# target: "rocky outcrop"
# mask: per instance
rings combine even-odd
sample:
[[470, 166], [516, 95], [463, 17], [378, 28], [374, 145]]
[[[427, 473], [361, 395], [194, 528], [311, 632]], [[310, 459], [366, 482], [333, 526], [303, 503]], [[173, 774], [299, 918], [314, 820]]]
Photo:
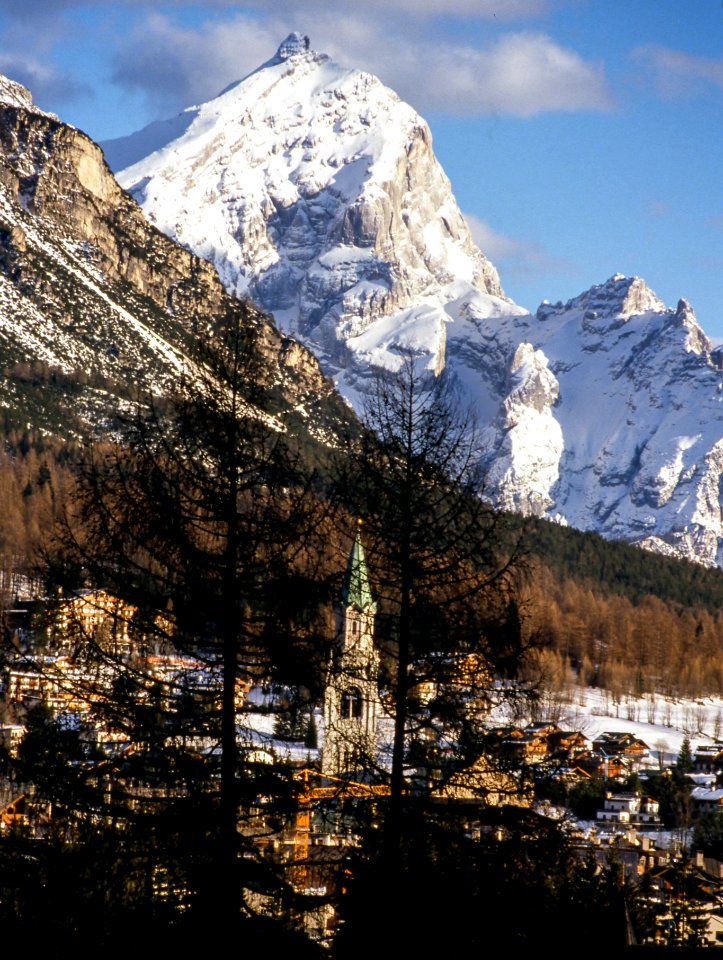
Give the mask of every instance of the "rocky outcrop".
[[[378, 331], [385, 318], [397, 317], [397, 328], [407, 327], [407, 341], [415, 336], [412, 311], [422, 299], [436, 309], [441, 325], [452, 318], [445, 313], [448, 302], [459, 297], [462, 280], [469, 291], [505, 299], [495, 269], [474, 244], [433, 150], [429, 126], [408, 106], [370, 74], [343, 69], [291, 37], [268, 64], [205, 105], [189, 110], [181, 137], [119, 173], [119, 181], [131, 191], [152, 221], [173, 238], [214, 262], [228, 290], [247, 294], [271, 311], [285, 330], [303, 337], [324, 360], [331, 374], [348, 365], [359, 346], [355, 338]], [[111, 160], [123, 144], [105, 144]], [[437, 345], [430, 353], [430, 367], [441, 354]]]
[[505, 509], [542, 517], [554, 503], [551, 491], [558, 479], [560, 461], [564, 446], [562, 429], [554, 416], [553, 407], [559, 395], [559, 383], [550, 370], [544, 353], [523, 341], [513, 354], [508, 381], [509, 391], [502, 402], [500, 414], [492, 428], [485, 433], [486, 448], [491, 452], [487, 469], [487, 483], [498, 505]]
[[[131, 197], [116, 183], [99, 147], [81, 132], [31, 107], [30, 95], [23, 96], [11, 85], [12, 97], [1, 95], [9, 87], [0, 85], [0, 358], [6, 373], [1, 392], [18, 421], [30, 415], [35, 425], [62, 432], [110, 422], [119, 405], [137, 389], [157, 391], [171, 386], [180, 373], [192, 377], [193, 365], [187, 352], [194, 336], [208, 337], [232, 303], [212, 265], [176, 244], [149, 224]], [[280, 333], [262, 312], [250, 305], [246, 311], [247, 322], [254, 326], [270, 382], [278, 382], [291, 407], [313, 408], [326, 401], [338, 405], [312, 354]], [[21, 392], [14, 373], [38, 362], [60, 373], [67, 388], [51, 411], [41, 412], [42, 403], [28, 400], [26, 381]]]

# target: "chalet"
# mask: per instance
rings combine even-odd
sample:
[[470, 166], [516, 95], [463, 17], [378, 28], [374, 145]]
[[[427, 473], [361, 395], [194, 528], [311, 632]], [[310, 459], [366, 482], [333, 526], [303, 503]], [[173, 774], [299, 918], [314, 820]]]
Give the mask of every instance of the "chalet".
[[533, 802], [533, 792], [530, 786], [522, 784], [510, 773], [499, 770], [482, 754], [474, 763], [454, 773], [444, 784], [433, 790], [432, 795], [436, 800], [473, 801], [489, 806], [509, 805], [519, 807], [531, 807]]
[[696, 773], [705, 773], [714, 774], [723, 768], [723, 743], [716, 741], [715, 743], [699, 745], [696, 750], [693, 759], [693, 768]]
[[114, 655], [129, 654], [132, 649], [131, 632], [130, 628], [136, 609], [104, 589], [78, 591], [71, 597], [60, 604], [56, 614], [53, 632], [54, 639], [60, 648], [80, 642], [91, 642], [97, 644], [105, 651]]
[[545, 733], [530, 732], [526, 730], [520, 735], [503, 741], [505, 751], [515, 758], [527, 762], [539, 762], [545, 759], [550, 751]]
[[581, 731], [568, 731], [556, 730], [548, 735], [547, 739], [550, 752], [556, 756], [564, 756], [571, 760], [577, 756], [588, 752], [591, 748], [591, 742]]
[[548, 721], [540, 721], [531, 723], [526, 726], [525, 731], [530, 734], [546, 738], [554, 734], [561, 732], [559, 728], [554, 722]]
[[648, 900], [656, 906], [655, 927], [647, 939], [670, 946], [700, 947], [720, 945], [723, 926], [721, 919], [721, 884], [718, 876], [707, 871], [705, 862], [698, 854], [693, 862], [677, 859], [650, 871]]
[[88, 711], [93, 695], [90, 691], [91, 685], [88, 677], [68, 657], [24, 657], [17, 666], [8, 669], [5, 678], [6, 697], [11, 702], [29, 705], [42, 701], [52, 710], [57, 713], [83, 713]]
[[597, 812], [596, 819], [602, 823], [625, 824], [639, 824], [656, 825], [660, 824], [659, 805], [657, 801], [652, 798], [635, 793], [623, 794], [615, 794], [607, 792], [604, 804], [604, 809]]
[[606, 755], [619, 755], [630, 761], [641, 761], [650, 756], [650, 749], [646, 743], [632, 734], [625, 732], [605, 732], [593, 741], [593, 748], [597, 751]]
[[12, 756], [16, 756], [18, 748], [25, 732], [25, 727], [20, 724], [5, 724], [0, 727], [0, 745]]
[[593, 778], [608, 779], [624, 778], [630, 771], [629, 766], [621, 756], [617, 755], [608, 756], [596, 751], [582, 754], [575, 758], [575, 764]]
[[693, 787], [690, 794], [692, 807], [694, 814], [697, 815], [703, 812], [714, 811], [723, 811], [723, 788], [719, 788]]
[[0, 798], [0, 834], [20, 827], [29, 829], [31, 835], [37, 837], [42, 835], [50, 821], [52, 806], [49, 802], [40, 800], [34, 796], [32, 788], [26, 789], [22, 788], [10, 796], [6, 795]]

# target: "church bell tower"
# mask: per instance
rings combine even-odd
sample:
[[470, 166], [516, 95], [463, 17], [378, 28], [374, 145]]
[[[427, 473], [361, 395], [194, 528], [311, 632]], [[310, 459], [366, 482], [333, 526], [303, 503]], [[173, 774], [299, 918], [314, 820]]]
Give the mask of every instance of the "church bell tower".
[[360, 770], [376, 752], [376, 724], [379, 713], [379, 698], [378, 683], [380, 660], [374, 641], [374, 622], [377, 608], [371, 593], [360, 527], [350, 551], [342, 592], [336, 643], [331, 658], [324, 695], [324, 740], [322, 752], [322, 773], [339, 776]]

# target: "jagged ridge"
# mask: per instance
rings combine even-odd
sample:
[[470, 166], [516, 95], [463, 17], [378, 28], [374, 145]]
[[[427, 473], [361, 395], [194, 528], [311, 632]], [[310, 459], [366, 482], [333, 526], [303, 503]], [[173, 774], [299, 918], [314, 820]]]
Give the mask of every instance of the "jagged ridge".
[[[212, 266], [150, 226], [133, 200], [117, 185], [98, 146], [79, 131], [34, 108], [19, 86], [6, 81], [0, 84], [0, 359], [4, 372], [1, 391], [8, 412], [5, 425], [31, 425], [67, 435], [111, 424], [118, 409], [139, 388], [162, 393], [180, 373], [194, 375], [186, 351], [196, 335], [209, 336], [231, 301]], [[252, 307], [247, 315], [260, 331], [270, 381], [280, 384], [288, 406], [312, 410], [330, 399], [333, 390], [306, 349], [279, 334], [267, 317]], [[48, 368], [60, 373], [63, 384], [53, 408], [47, 401]]]
[[[503, 505], [713, 563], [723, 560], [719, 486], [723, 463], [719, 361], [685, 301], [669, 311], [640, 279], [616, 276], [565, 304], [543, 304], [534, 317], [504, 298], [493, 268], [474, 246], [432, 150], [426, 124], [373, 76], [338, 67], [299, 36], [291, 36], [268, 63], [217, 98], [124, 143], [108, 144], [111, 156], [133, 154], [134, 164], [121, 175], [162, 229], [217, 264], [229, 289], [249, 291], [287, 327], [307, 339], [350, 401], [360, 406], [373, 365], [394, 367], [404, 346], [424, 356], [430, 369], [453, 379], [462, 400], [473, 404], [484, 427], [488, 453], [488, 495]], [[155, 152], [139, 160], [150, 136]]]

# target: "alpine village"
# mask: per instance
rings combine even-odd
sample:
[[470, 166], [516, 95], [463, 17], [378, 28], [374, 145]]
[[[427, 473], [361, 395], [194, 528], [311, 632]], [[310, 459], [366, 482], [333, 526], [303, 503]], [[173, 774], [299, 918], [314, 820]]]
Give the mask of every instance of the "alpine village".
[[505, 296], [495, 269], [474, 243], [432, 149], [426, 122], [374, 77], [338, 65], [293, 33], [261, 68], [159, 135], [98, 144], [34, 104], [29, 90], [0, 77], [0, 364], [4, 439], [0, 463], [0, 929], [7, 947], [154, 950], [232, 945], [246, 955], [347, 958], [526, 955], [547, 945], [558, 955], [682, 952], [723, 946], [723, 663], [720, 381], [723, 362], [684, 301], [669, 310], [640, 278], [616, 275], [564, 305], [545, 303], [533, 316]]

